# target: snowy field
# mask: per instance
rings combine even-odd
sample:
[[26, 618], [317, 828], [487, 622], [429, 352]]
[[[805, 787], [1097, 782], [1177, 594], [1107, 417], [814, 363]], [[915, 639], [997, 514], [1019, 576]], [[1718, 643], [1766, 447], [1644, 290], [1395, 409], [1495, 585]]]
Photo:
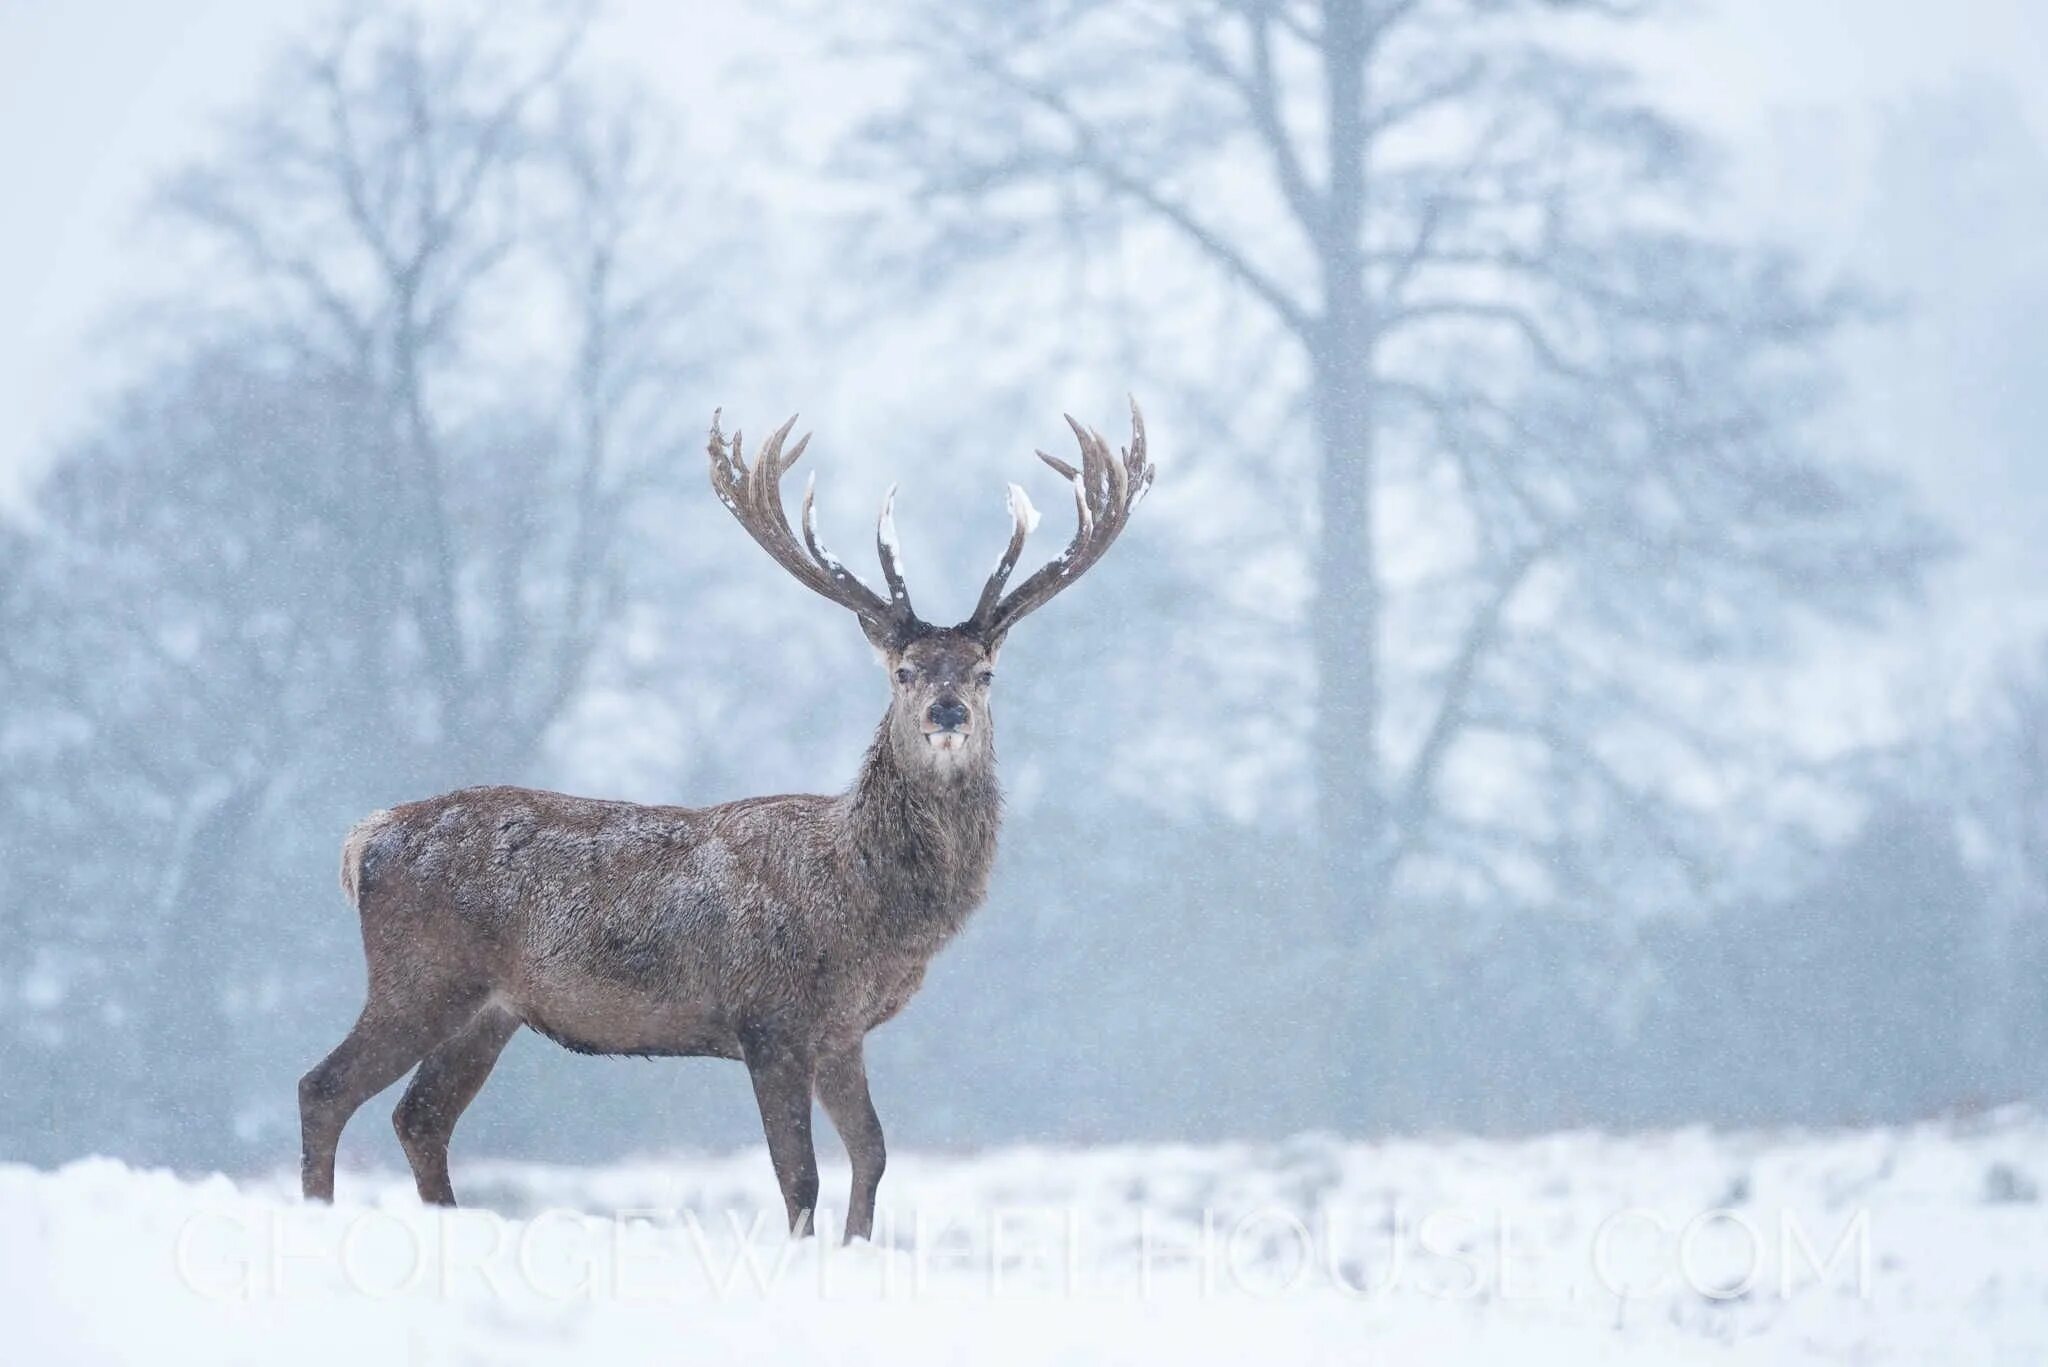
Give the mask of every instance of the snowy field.
[[[1904, 1363], [2048, 1363], [2048, 1225], [2034, 1184], [2048, 1175], [2048, 1120], [2008, 1112], [1909, 1128], [1814, 1134], [1569, 1134], [1513, 1143], [1460, 1139], [1363, 1144], [1311, 1136], [1273, 1145], [1004, 1150], [971, 1157], [901, 1156], [891, 1164], [875, 1246], [790, 1241], [773, 1231], [773, 1187], [760, 1151], [579, 1169], [500, 1164], [457, 1166], [457, 1189], [483, 1209], [429, 1214], [393, 1174], [344, 1173], [337, 1208], [301, 1208], [286, 1181], [185, 1180], [92, 1159], [54, 1173], [0, 1166], [0, 1357], [9, 1363], [658, 1363], [739, 1361], [941, 1363]], [[844, 1192], [844, 1166], [827, 1168], [827, 1199]]]

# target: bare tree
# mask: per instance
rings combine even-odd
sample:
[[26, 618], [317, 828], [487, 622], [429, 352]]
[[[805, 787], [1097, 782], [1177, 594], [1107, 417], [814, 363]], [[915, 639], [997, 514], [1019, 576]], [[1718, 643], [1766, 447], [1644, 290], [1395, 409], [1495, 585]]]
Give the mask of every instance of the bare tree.
[[[1677, 794], [1674, 773], [1712, 771], [1729, 753], [1669, 667], [1766, 651], [1801, 609], [1853, 618], [1911, 583], [1935, 544], [1878, 482], [1826, 457], [1808, 423], [1825, 388], [1824, 341], [1858, 310], [1845, 292], [1808, 288], [1796, 261], [1708, 236], [1698, 140], [1639, 98], [1621, 70], [1588, 54], [1586, 22], [1629, 23], [1653, 7], [1596, 0], [1083, 0], [1019, 4], [916, 4], [880, 47], [914, 65], [897, 105], [859, 134], [857, 164], [908, 190], [911, 212], [890, 233], [920, 271], [1121, 245], [1103, 272], [1118, 288], [1076, 291], [1122, 302], [1108, 332], [1182, 381], [1220, 443], [1261, 445], [1289, 472], [1274, 436], [1232, 426], [1237, 410], [1266, 412], [1274, 383], [1298, 395], [1311, 454], [1298, 493], [1315, 507], [1307, 622], [1316, 688], [1309, 742], [1325, 905], [1338, 928], [1359, 926], [1407, 870], [1508, 900], [1618, 898], [1617, 854], [1644, 857], [1688, 880], [1706, 876], [1708, 820]], [[1223, 329], [1282, 362], [1221, 375], [1190, 361], [1185, 337]], [[1221, 324], [1187, 302], [1221, 295], [1248, 305]]]
[[[572, 16], [522, 58], [486, 16], [443, 32], [409, 12], [354, 9], [323, 44], [297, 51], [283, 64], [284, 82], [300, 95], [250, 116], [228, 158], [181, 175], [166, 189], [165, 207], [241, 286], [228, 296], [286, 351], [353, 392], [352, 479], [373, 509], [349, 538], [370, 591], [337, 607], [418, 661], [374, 651], [363, 680], [366, 697], [403, 704], [391, 719], [427, 743], [461, 748], [489, 728], [511, 754], [527, 753], [581, 679], [616, 588], [619, 565], [604, 554], [672, 434], [654, 423], [648, 395], [702, 357], [683, 338], [696, 297], [660, 237], [678, 200], [648, 131], [656, 122], [645, 107], [604, 108], [570, 77], [582, 25]], [[507, 400], [535, 430], [521, 441], [477, 418]], [[523, 517], [516, 505], [545, 502], [547, 519]], [[464, 536], [480, 520], [492, 534]]]
[[676, 451], [669, 399], [704, 360], [689, 333], [699, 300], [664, 129], [647, 108], [593, 97], [576, 73], [577, 23], [557, 21], [530, 50], [528, 30], [430, 25], [406, 11], [356, 7], [318, 43], [288, 54], [273, 92], [234, 123], [224, 151], [166, 186], [159, 220], [192, 261], [187, 285], [136, 316], [154, 358], [40, 491], [24, 574], [9, 590], [31, 640], [4, 660], [9, 693], [57, 747], [38, 757], [38, 792], [61, 794], [21, 828], [23, 842], [121, 829], [122, 886], [56, 888], [56, 905], [125, 923], [124, 983], [104, 994], [161, 1057], [198, 1060], [245, 1050], [244, 1065], [191, 1080], [169, 1068], [145, 1071], [134, 1089], [149, 1151], [224, 1160], [253, 1132], [237, 1119], [294, 1050], [245, 1021], [280, 998], [318, 1001], [336, 985], [302, 966], [307, 940], [330, 932], [278, 914], [278, 889], [298, 887], [298, 839], [408, 785], [530, 772], [546, 736], [581, 696], [637, 605], [669, 599], [678, 555], [672, 532], [649, 537], [650, 471]]

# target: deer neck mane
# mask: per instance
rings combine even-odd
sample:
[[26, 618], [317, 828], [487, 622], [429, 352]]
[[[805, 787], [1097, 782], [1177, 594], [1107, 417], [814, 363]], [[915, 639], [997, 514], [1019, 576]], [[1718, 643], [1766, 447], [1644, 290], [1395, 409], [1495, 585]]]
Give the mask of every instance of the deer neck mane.
[[926, 744], [912, 727], [899, 726], [893, 711], [882, 722], [846, 800], [855, 853], [881, 893], [885, 917], [942, 922], [948, 934], [984, 899], [996, 845], [1002, 805], [991, 743], [987, 741], [952, 764], [938, 765], [913, 748]]

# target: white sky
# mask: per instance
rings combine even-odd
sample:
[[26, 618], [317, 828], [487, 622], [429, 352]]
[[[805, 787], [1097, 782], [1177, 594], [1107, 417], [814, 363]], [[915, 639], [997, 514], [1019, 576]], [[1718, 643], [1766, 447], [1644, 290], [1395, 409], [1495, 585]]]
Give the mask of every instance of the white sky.
[[[0, 0], [0, 308], [0, 502], [5, 502], [53, 441], [77, 420], [103, 375], [93, 363], [98, 326], [148, 267], [137, 259], [136, 209], [155, 179], [205, 140], [212, 116], [247, 96], [279, 39], [327, 12], [326, 4], [239, 0]], [[2027, 101], [2035, 127], [2048, 138], [2048, 2], [2013, 0], [1687, 0], [1688, 17], [1644, 39], [1639, 56], [1670, 105], [1731, 139], [1738, 154], [1770, 135], [1778, 116], [1790, 110], [1829, 111], [1860, 125], [1884, 102], [1980, 76], [2007, 83]], [[858, 99], [858, 91], [830, 86], [835, 69], [804, 49], [803, 35], [775, 28], [737, 0], [613, 0], [595, 46], [682, 106], [691, 125], [732, 130], [734, 110]], [[715, 73], [733, 59], [744, 62], [748, 77], [721, 87]]]

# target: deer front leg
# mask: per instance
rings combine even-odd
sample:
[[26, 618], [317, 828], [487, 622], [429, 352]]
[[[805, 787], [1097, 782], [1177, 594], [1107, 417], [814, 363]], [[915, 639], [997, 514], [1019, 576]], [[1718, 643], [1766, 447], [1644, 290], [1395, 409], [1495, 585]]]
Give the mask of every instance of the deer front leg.
[[819, 1185], [811, 1126], [813, 1063], [807, 1043], [793, 1034], [770, 1027], [753, 1027], [741, 1032], [742, 1057], [750, 1073], [774, 1170], [785, 1202], [792, 1234], [803, 1238], [813, 1233]]
[[848, 1243], [855, 1238], [871, 1239], [877, 1189], [886, 1165], [884, 1134], [870, 1096], [861, 1044], [856, 1042], [853, 1048], [821, 1058], [816, 1075], [816, 1091], [847, 1150], [852, 1166], [852, 1185], [846, 1217], [845, 1238]]

